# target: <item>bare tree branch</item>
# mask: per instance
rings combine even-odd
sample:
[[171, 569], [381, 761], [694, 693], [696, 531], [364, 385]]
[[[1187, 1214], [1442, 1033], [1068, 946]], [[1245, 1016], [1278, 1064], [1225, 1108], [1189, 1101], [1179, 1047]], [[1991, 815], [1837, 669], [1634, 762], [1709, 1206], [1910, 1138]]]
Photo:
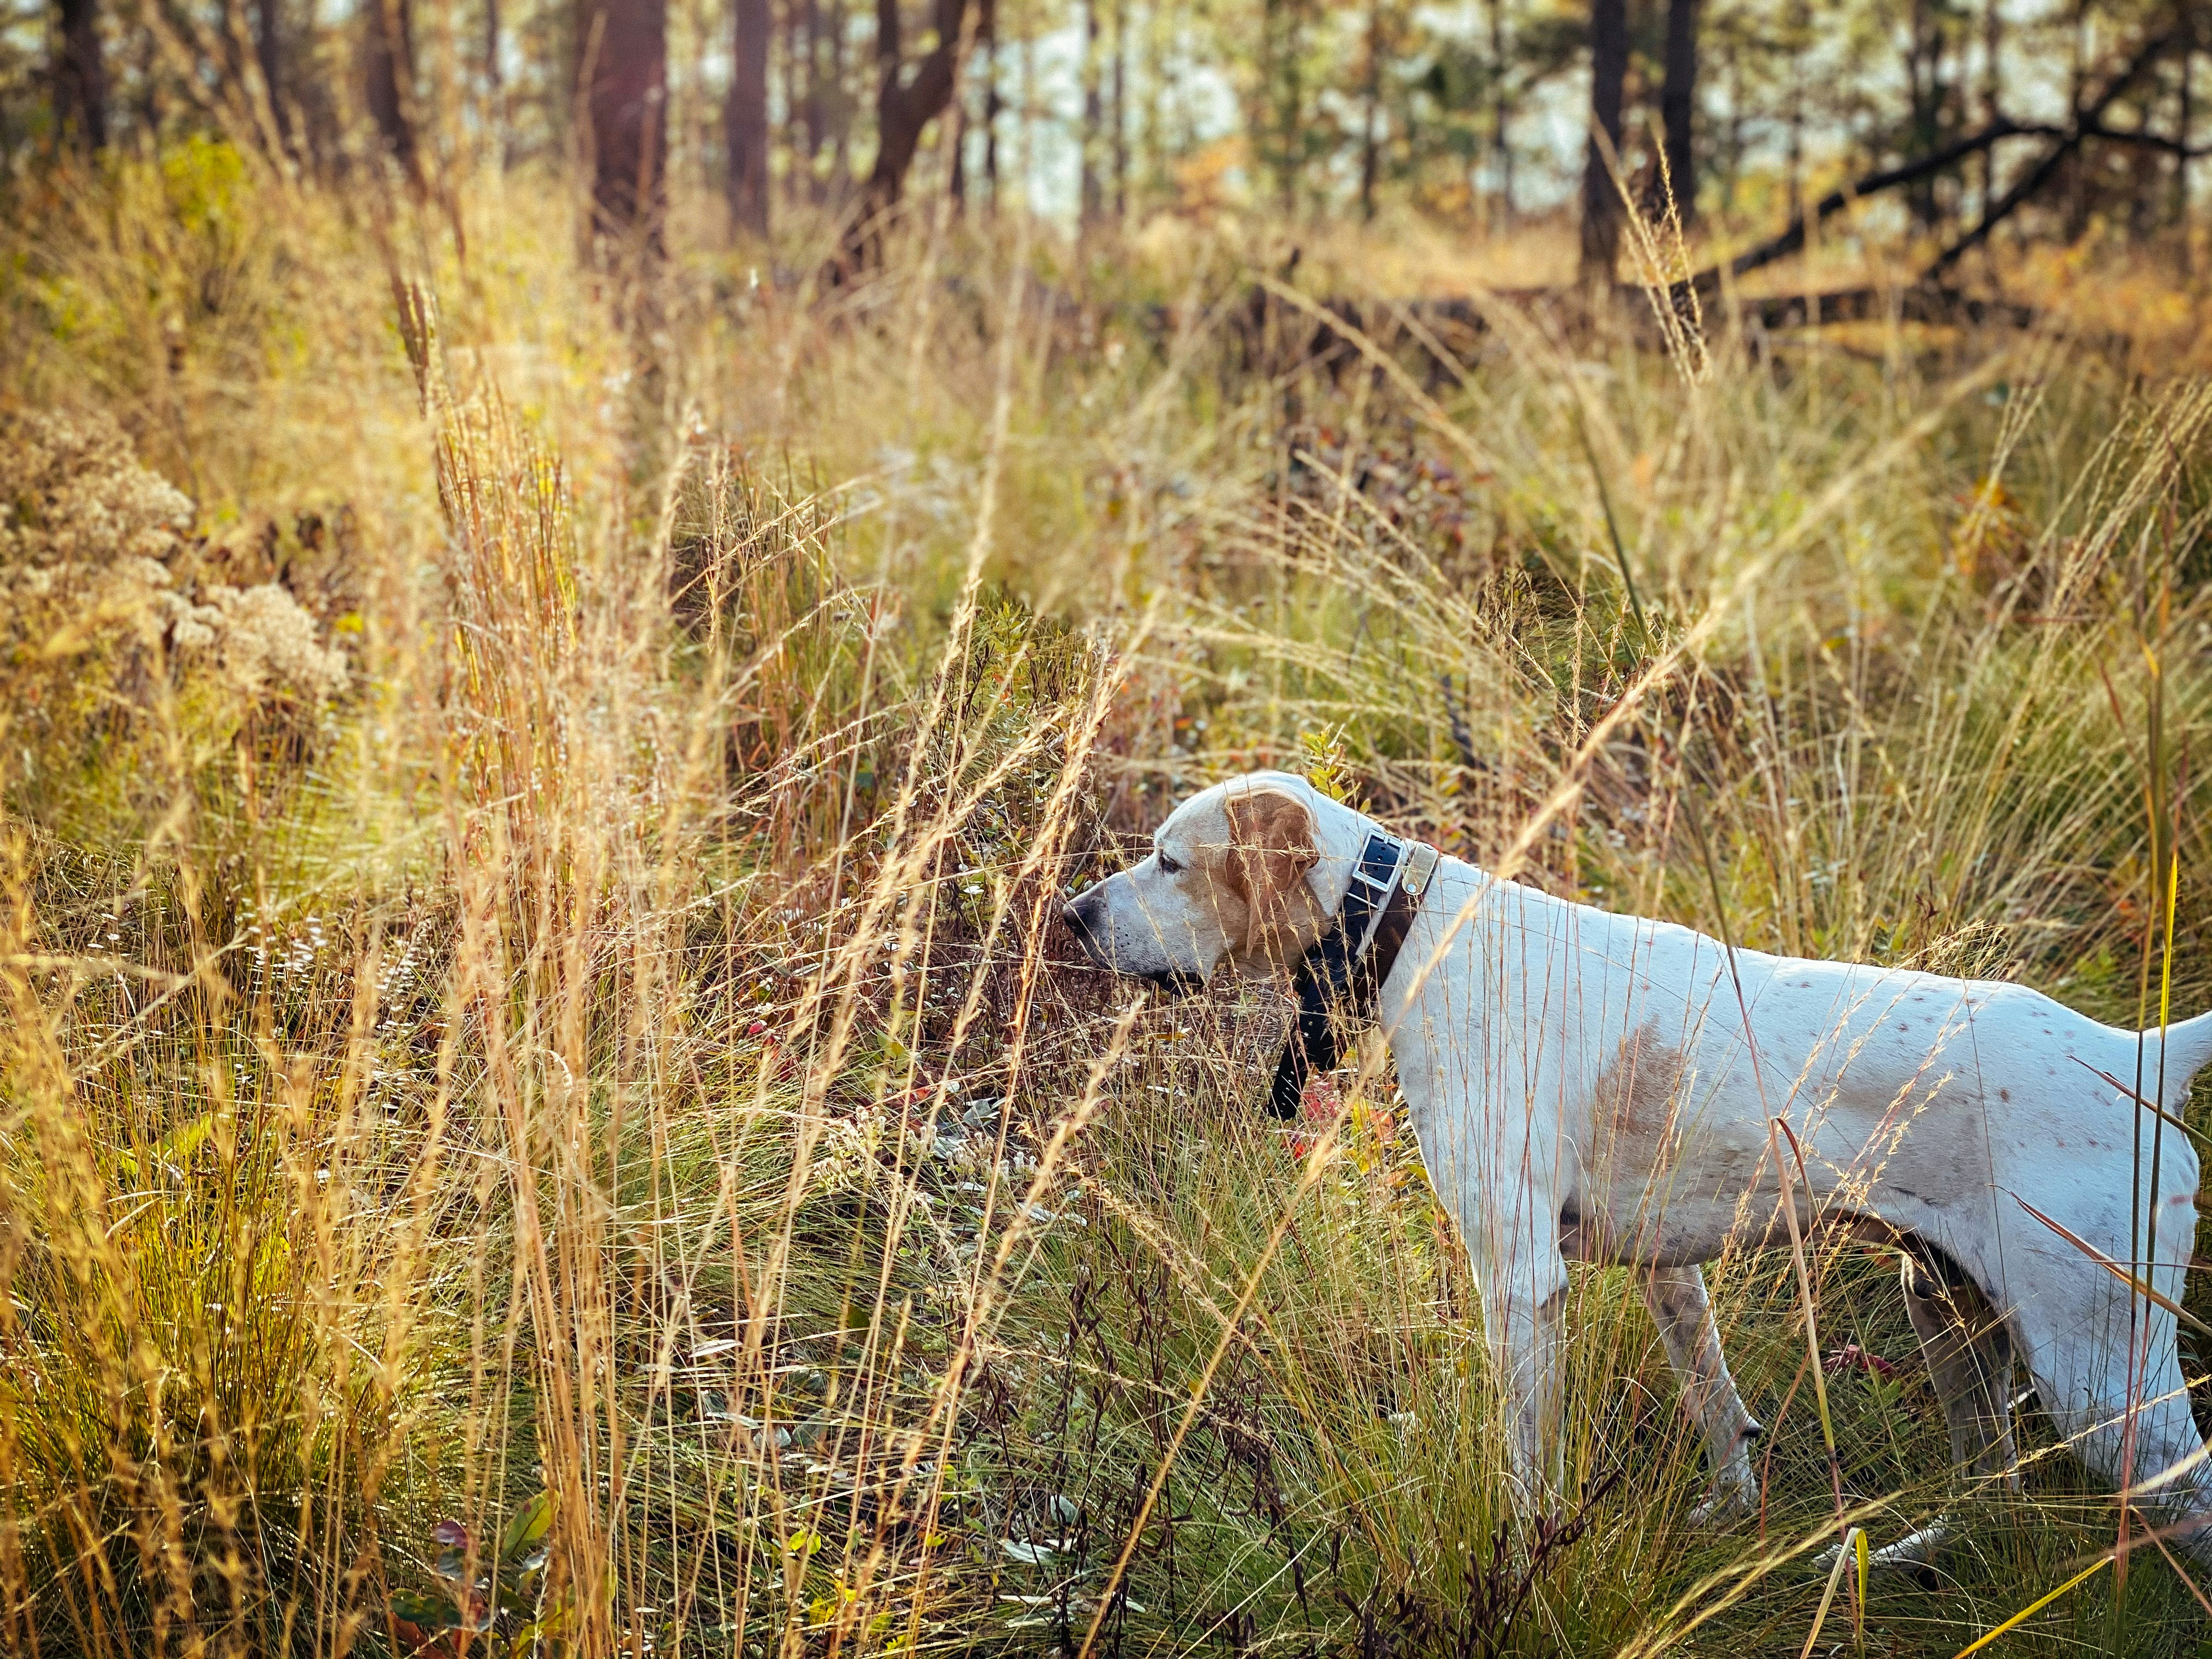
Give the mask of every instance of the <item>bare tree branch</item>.
[[2087, 106], [2076, 106], [2070, 131], [2025, 175], [1988, 208], [1978, 225], [1941, 253], [1921, 275], [1922, 283], [1935, 283], [1971, 250], [1986, 241], [1999, 223], [2044, 187], [2055, 176], [2066, 159], [2101, 127], [2103, 116], [2176, 41], [2176, 34], [2167, 31], [2146, 40]]

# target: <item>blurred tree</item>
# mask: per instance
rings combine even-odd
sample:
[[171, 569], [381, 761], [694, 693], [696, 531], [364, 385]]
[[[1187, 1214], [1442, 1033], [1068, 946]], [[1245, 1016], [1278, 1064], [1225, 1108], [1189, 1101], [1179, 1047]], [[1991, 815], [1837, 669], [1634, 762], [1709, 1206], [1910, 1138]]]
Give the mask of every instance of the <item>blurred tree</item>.
[[817, 200], [830, 193], [842, 203], [850, 176], [850, 140], [854, 119], [863, 105], [848, 84], [847, 40], [848, 24], [844, 0], [828, 0], [822, 27], [822, 44], [816, 60], [821, 64], [821, 81], [809, 83], [823, 88], [816, 94], [816, 111], [824, 124], [825, 139], [831, 150], [828, 191], [817, 190]]
[[1099, 0], [1082, 0], [1084, 50], [1079, 70], [1082, 98], [1082, 129], [1079, 136], [1079, 213], [1081, 224], [1088, 228], [1101, 217], [1102, 191], [1098, 167], [1103, 118], [1101, 92], [1102, 21]]
[[1493, 83], [1491, 144], [1495, 179], [1496, 209], [1490, 228], [1494, 235], [1510, 230], [1513, 217], [1513, 157], [1509, 129], [1510, 112], [1508, 89], [1509, 58], [1505, 28], [1504, 0], [1488, 0], [1488, 41]]
[[945, 112], [955, 91], [968, 0], [933, 0], [929, 48], [908, 76], [905, 75], [899, 0], [877, 0], [877, 53], [878, 70], [876, 157], [860, 201], [849, 217], [836, 254], [825, 274], [832, 283], [845, 281], [879, 258], [882, 237], [903, 195], [906, 178], [927, 125]]
[[[1981, 118], [1984, 125], [1993, 125], [2001, 118], [2003, 15], [1999, 0], [1984, 0], [1982, 30], [1982, 67]], [[1982, 153], [1978, 210], [1985, 213], [1996, 197], [1996, 155], [1994, 144]]]
[[1668, 0], [1662, 103], [1666, 176], [1680, 222], [1686, 227], [1695, 217], [1698, 187], [1694, 143], [1698, 60], [1698, 0]]
[[769, 0], [734, 0], [733, 70], [724, 106], [724, 133], [726, 163], [726, 184], [732, 225], [765, 238], [769, 229], [770, 191], [769, 100], [769, 74], [772, 28]]
[[2175, 230], [2174, 245], [2179, 271], [2185, 280], [2191, 266], [2190, 199], [2191, 147], [2194, 141], [2194, 57], [2200, 43], [2198, 7], [2189, 0], [2176, 0], [2176, 27], [2183, 43], [2179, 52], [2178, 80], [2173, 133], [2175, 149], [2170, 159], [2172, 170], [2171, 220]]
[[[1907, 123], [1897, 148], [1904, 156], [1917, 156], [1934, 153], [1962, 130], [1962, 88], [1948, 70], [1962, 51], [1966, 17], [1962, 8], [1946, 0], [1911, 0], [1905, 38], [1905, 76], [1908, 96]], [[1905, 195], [1915, 223], [1932, 228], [1949, 216], [1955, 201], [1944, 199], [1941, 176], [1932, 176], [1911, 186]]]
[[1589, 126], [1583, 179], [1580, 234], [1580, 279], [1585, 287], [1608, 289], [1615, 279], [1622, 200], [1613, 169], [1620, 165], [1624, 84], [1628, 66], [1630, 45], [1626, 0], [1590, 0], [1589, 32], [1592, 82]]
[[56, 48], [51, 70], [52, 99], [57, 127], [67, 137], [94, 149], [104, 148], [108, 142], [107, 79], [101, 46], [97, 0], [59, 0]]
[[1113, 53], [1110, 80], [1110, 154], [1114, 214], [1117, 222], [1126, 219], [1128, 209], [1129, 143], [1128, 140], [1127, 70], [1127, 65], [1128, 9], [1126, 0], [1115, 0], [1113, 23]]
[[1362, 94], [1362, 121], [1360, 143], [1358, 201], [1362, 220], [1371, 223], [1376, 215], [1376, 189], [1380, 164], [1380, 145], [1385, 49], [1383, 0], [1369, 0]]
[[366, 0], [362, 7], [362, 66], [365, 102], [386, 151], [396, 161], [410, 184], [420, 187], [422, 178], [413, 110], [415, 67], [410, 0]]
[[[1622, 207], [1607, 140], [1638, 206], [1653, 206], [1666, 176], [1686, 218], [1699, 203], [1770, 243], [1838, 179], [1882, 179], [1917, 232], [1994, 251], [1980, 220], [2002, 220], [2009, 240], [2097, 236], [2158, 242], [2185, 259], [2202, 120], [2195, 70], [2209, 0], [1477, 0], [1451, 8], [1409, 0], [1029, 0], [1007, 54], [988, 0], [880, 0], [855, 14], [845, 0], [697, 0], [671, 17], [667, 0], [472, 0], [419, 15], [412, 0], [16, 0], [49, 29], [0, 35], [0, 160], [12, 166], [54, 134], [83, 147], [202, 130], [306, 158], [343, 155], [344, 83], [317, 70], [350, 53], [366, 136], [421, 190], [434, 157], [441, 192], [471, 163], [544, 167], [581, 158], [602, 230], [659, 227], [672, 170], [726, 194], [733, 223], [766, 227], [777, 167], [789, 196], [830, 204], [846, 224], [839, 257], [849, 270], [908, 190], [912, 161], [940, 120], [954, 197], [1006, 185], [1017, 131], [1048, 199], [1094, 223], [1174, 204], [1190, 212], [1252, 207], [1267, 226], [1338, 213], [1378, 223], [1397, 204], [1461, 228], [1582, 217], [1581, 272], [1594, 283], [1617, 270]], [[1564, 140], [1551, 117], [1588, 75], [1588, 143]], [[980, 84], [957, 103], [963, 27]], [[1793, 252], [1845, 209], [1808, 213]], [[2166, 42], [2114, 88], [2112, 78], [2157, 37]]]
[[1304, 0], [1262, 0], [1255, 85], [1249, 124], [1254, 148], [1271, 179], [1279, 210], [1285, 222], [1295, 220], [1306, 146], [1304, 58], [1306, 44]]
[[254, 44], [256, 58], [277, 140], [287, 143], [290, 137], [290, 99], [283, 73], [279, 0], [254, 0]]
[[481, 71], [494, 122], [499, 121], [504, 76], [501, 58], [501, 16], [499, 0], [484, 0]]
[[666, 0], [579, 0], [578, 31], [597, 229], [655, 254], [659, 251], [665, 206], [666, 162]]

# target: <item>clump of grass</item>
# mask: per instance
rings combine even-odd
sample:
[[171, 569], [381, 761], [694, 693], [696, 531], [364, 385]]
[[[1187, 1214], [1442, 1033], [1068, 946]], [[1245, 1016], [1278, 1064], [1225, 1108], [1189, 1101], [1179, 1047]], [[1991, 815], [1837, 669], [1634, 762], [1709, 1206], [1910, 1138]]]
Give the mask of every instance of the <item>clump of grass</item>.
[[[40, 283], [9, 297], [24, 384], [76, 364], [214, 521], [350, 506], [355, 675], [299, 694], [294, 743], [246, 716], [102, 817], [64, 811], [33, 777], [118, 763], [76, 727], [11, 726], [0, 990], [6, 997], [0, 1580], [14, 1644], [73, 1650], [796, 1653], [1294, 1647], [1328, 1653], [1797, 1650], [1814, 1620], [1834, 1512], [1789, 1258], [1740, 1253], [1714, 1274], [1732, 1364], [1768, 1437], [1758, 1516], [1709, 1534], [1687, 1527], [1705, 1477], [1654, 1334], [1622, 1273], [1577, 1269], [1568, 1322], [1571, 1524], [1534, 1536], [1513, 1527], [1474, 1287], [1384, 1071], [1363, 1072], [1333, 1133], [1305, 1159], [1255, 1114], [1286, 1011], [1266, 987], [1156, 1005], [1066, 959], [1054, 915], [1189, 787], [1262, 763], [1310, 768], [1403, 827], [1554, 890], [1785, 950], [2015, 975], [2128, 1018], [2154, 865], [2143, 788], [2193, 837], [2195, 781], [2174, 765], [2203, 723], [2197, 388], [2136, 388], [2078, 349], [2026, 338], [1861, 356], [1727, 333], [1677, 364], [1498, 307], [1465, 361], [1413, 333], [1240, 335], [1231, 266], [1170, 249], [1194, 304], [1152, 310], [1140, 277], [1041, 297], [1019, 238], [963, 234], [957, 306], [921, 263], [832, 311], [721, 301], [677, 266], [665, 362], [590, 325], [589, 276], [487, 199], [468, 203], [469, 255], [417, 227], [421, 261], [375, 288], [380, 321], [236, 371], [307, 435], [342, 392], [387, 443], [328, 482], [242, 441], [235, 386], [160, 405], [134, 353], [129, 250], [209, 237], [258, 306], [187, 322], [228, 338], [315, 317], [313, 283], [282, 288], [221, 226], [275, 221], [274, 189], [198, 152], [118, 173], [107, 229], [54, 218], [20, 250]], [[1814, 1239], [1822, 1334], [1903, 1364], [1827, 1380], [1846, 1500], [1879, 1531], [1953, 1504], [1969, 1525], [1944, 1589], [1878, 1586], [1865, 1628], [1895, 1652], [1954, 1652], [2112, 1541], [2113, 1513], [2031, 1422], [2028, 1495], [1945, 1497], [1944, 1441], [1887, 1268]], [[2159, 1569], [2128, 1578], [2124, 1640], [2169, 1651], [2194, 1603]], [[319, 204], [285, 227], [295, 257], [356, 294], [354, 234]], [[2051, 1650], [2108, 1626], [2114, 1587], [2095, 1579], [2010, 1638]], [[2185, 895], [2173, 957], [2177, 1006], [2197, 1006], [2197, 905]], [[69, 334], [50, 308], [57, 294], [112, 294], [119, 321]], [[174, 699], [149, 696], [130, 718], [174, 733]]]

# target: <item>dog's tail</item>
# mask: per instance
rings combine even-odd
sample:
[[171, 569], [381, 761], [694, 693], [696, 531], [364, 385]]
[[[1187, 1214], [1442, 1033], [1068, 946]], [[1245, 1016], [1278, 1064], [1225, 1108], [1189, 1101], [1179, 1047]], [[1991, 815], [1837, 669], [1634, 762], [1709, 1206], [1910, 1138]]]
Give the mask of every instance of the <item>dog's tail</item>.
[[2164, 1104], [2170, 1108], [2186, 1099], [2192, 1077], [2212, 1060], [2212, 1011], [2163, 1028], [2153, 1028], [2142, 1033], [2146, 1094], [2156, 1086], [2162, 1073]]

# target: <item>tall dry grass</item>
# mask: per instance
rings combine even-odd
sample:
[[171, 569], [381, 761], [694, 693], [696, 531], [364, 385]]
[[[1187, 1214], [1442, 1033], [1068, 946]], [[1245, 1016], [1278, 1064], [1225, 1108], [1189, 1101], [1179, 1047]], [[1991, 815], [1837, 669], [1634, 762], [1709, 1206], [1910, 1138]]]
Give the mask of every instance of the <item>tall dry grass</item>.
[[[2136, 1018], [2163, 850], [2183, 854], [2175, 1002], [2201, 1006], [2195, 769], [2204, 714], [2200, 386], [2135, 383], [2063, 338], [1747, 342], [1716, 319], [1672, 356], [1497, 307], [1475, 348], [1441, 365], [1407, 318], [1325, 343], [1295, 294], [1255, 308], [1233, 248], [1135, 251], [1110, 278], [1050, 281], [1034, 241], [957, 225], [836, 307], [815, 307], [679, 234], [654, 341], [615, 325], [614, 299], [513, 185], [466, 201], [468, 251], [404, 218], [380, 233], [221, 151], [191, 150], [55, 194], [10, 233], [9, 398], [108, 410], [197, 510], [172, 586], [255, 574], [291, 591], [351, 665], [343, 694], [206, 693], [158, 629], [107, 652], [95, 720], [40, 726], [20, 692], [90, 659], [79, 635], [50, 626], [10, 658], [0, 981], [6, 995], [0, 1564], [9, 1646], [27, 1652], [821, 1653], [894, 1651], [1798, 1652], [1814, 1623], [1833, 1507], [1789, 1258], [1742, 1253], [1714, 1274], [1733, 1363], [1768, 1438], [1757, 1516], [1709, 1534], [1687, 1524], [1704, 1477], [1651, 1328], [1620, 1273], [1578, 1270], [1570, 1315], [1568, 1466], [1582, 1501], [1554, 1535], [1515, 1530], [1466, 1261], [1379, 1074], [1304, 1158], [1254, 1109], [1285, 1027], [1280, 998], [1246, 987], [1155, 1005], [1068, 962], [1053, 915], [1184, 789], [1250, 765], [1291, 764], [1445, 847], [1558, 890], [1785, 950], [2023, 976], [2111, 1020]], [[1863, 1639], [1889, 1652], [1952, 1654], [2112, 1543], [2114, 1509], [2032, 1421], [2027, 1497], [1972, 1492], [1941, 1586], [1876, 1585]], [[1814, 1241], [1821, 1332], [1901, 1364], [1826, 1379], [1848, 1496], [1879, 1534], [1948, 1504], [1945, 1444], [1885, 1263]], [[2012, 1638], [2021, 1651], [2174, 1652], [2200, 1629], [2189, 1591], [2141, 1559], [2123, 1594], [2094, 1579]]]

